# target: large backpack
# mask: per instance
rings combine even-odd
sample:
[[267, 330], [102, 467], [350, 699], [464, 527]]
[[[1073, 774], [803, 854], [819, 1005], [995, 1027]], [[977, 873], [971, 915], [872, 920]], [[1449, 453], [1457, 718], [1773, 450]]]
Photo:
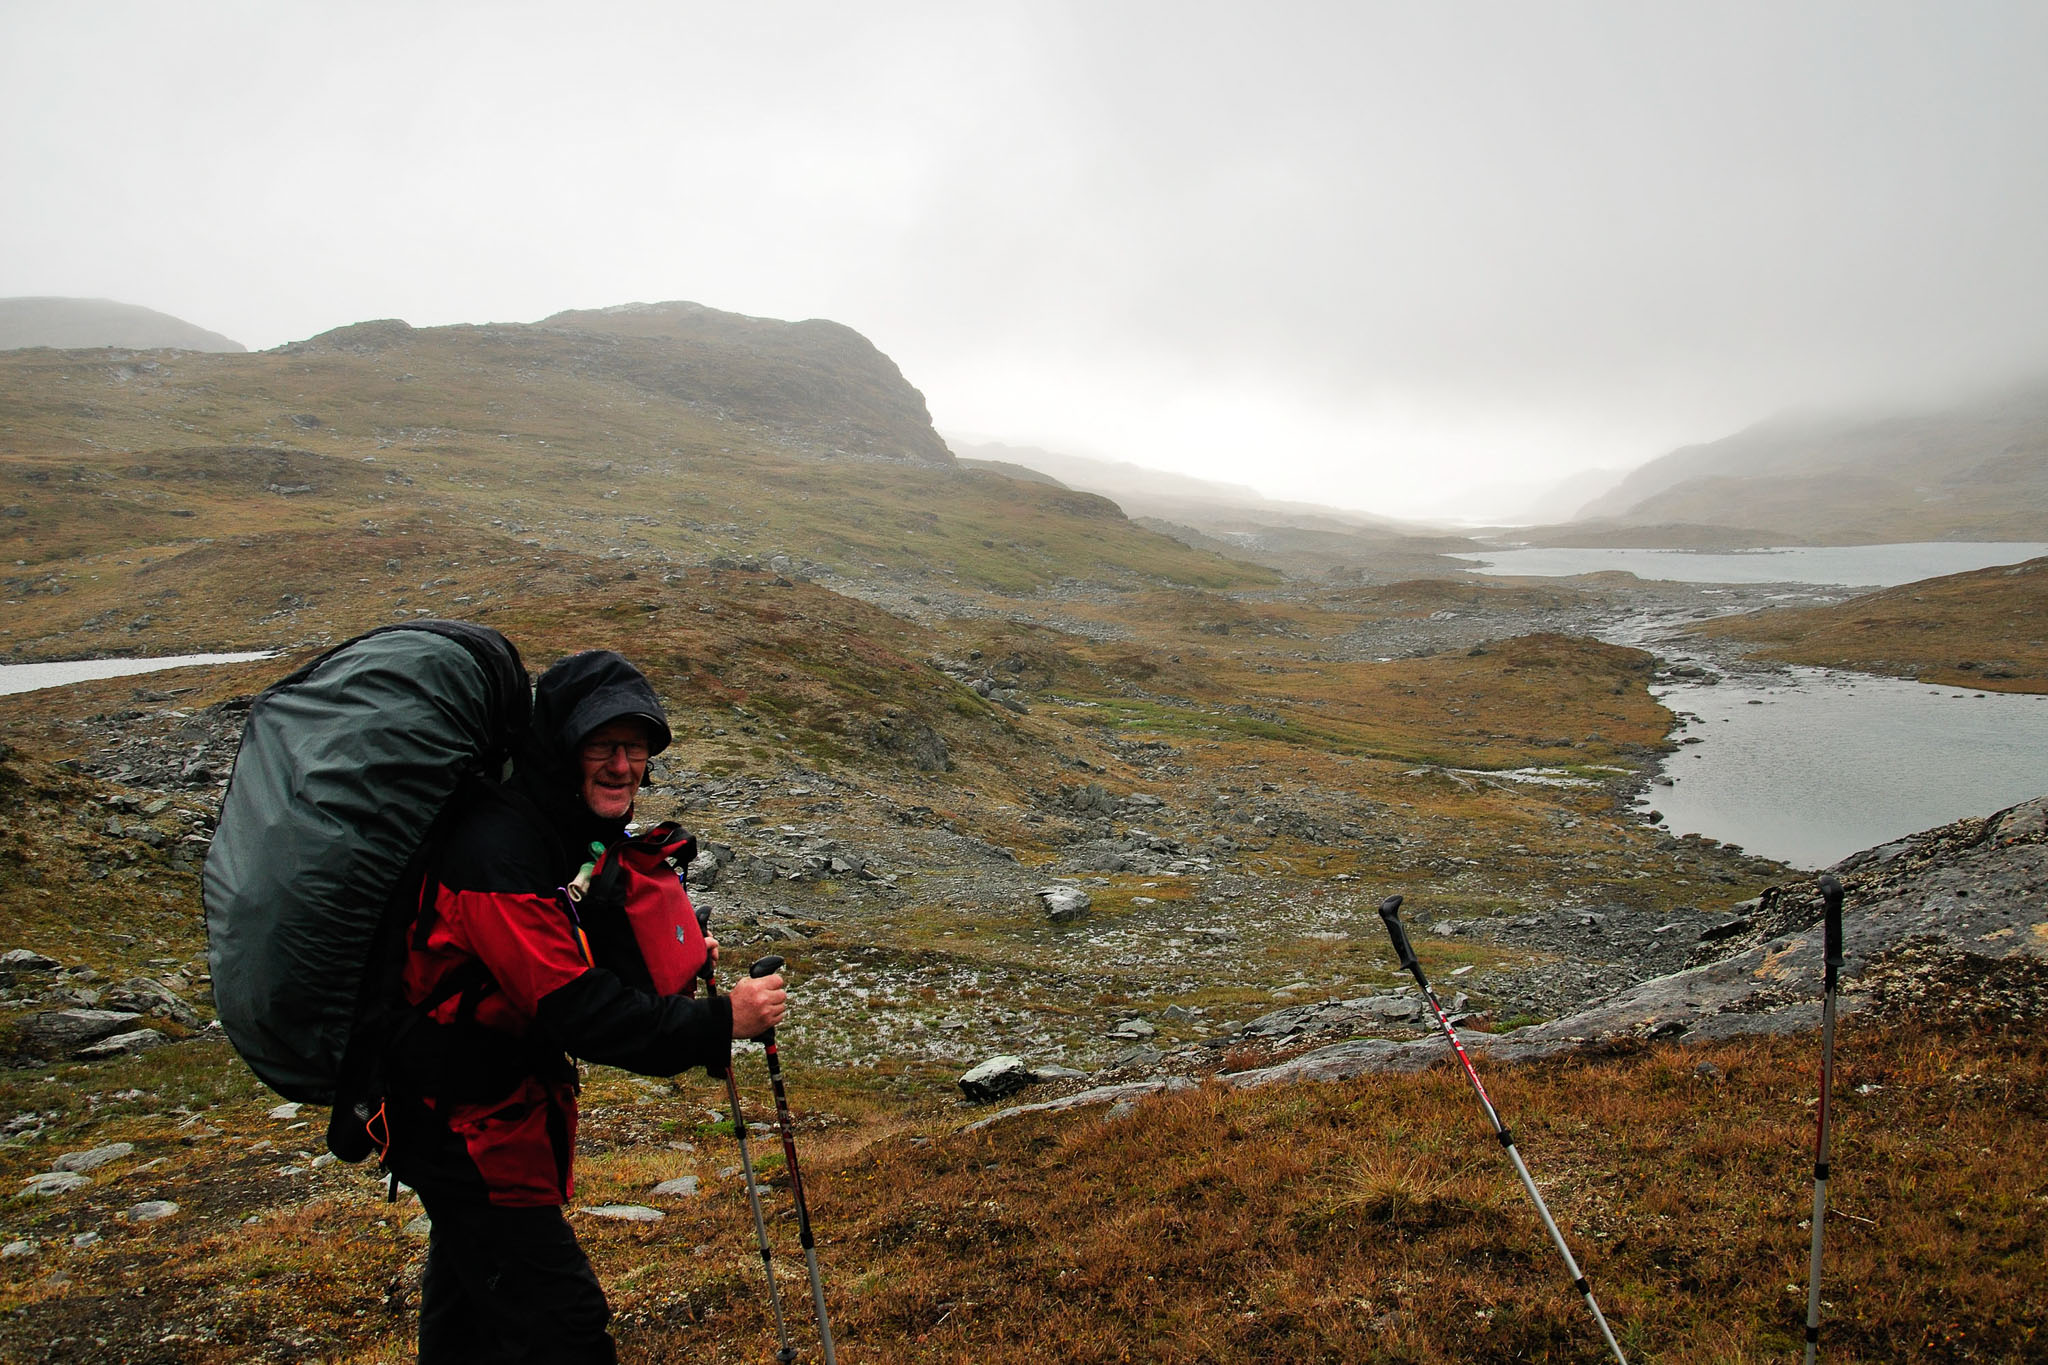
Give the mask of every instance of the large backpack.
[[514, 646], [495, 630], [465, 622], [425, 620], [379, 629], [342, 644], [263, 691], [251, 705], [202, 880], [216, 1010], [231, 1042], [261, 1080], [288, 1099], [328, 1105], [352, 1096], [370, 1059], [364, 1021], [386, 1013], [420, 881], [441, 823], [468, 783], [494, 780], [530, 717], [531, 697], [526, 671]]

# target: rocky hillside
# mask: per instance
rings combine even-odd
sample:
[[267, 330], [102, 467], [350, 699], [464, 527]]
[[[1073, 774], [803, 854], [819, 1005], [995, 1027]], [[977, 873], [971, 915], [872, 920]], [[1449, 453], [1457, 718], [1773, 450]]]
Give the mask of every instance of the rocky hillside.
[[2039, 540], [2048, 533], [2048, 385], [2039, 384], [1982, 401], [1935, 411], [1875, 418], [1779, 418], [1713, 443], [1681, 448], [1637, 470], [1578, 515], [1582, 531], [1597, 534], [1618, 526], [1683, 524], [1772, 529], [1787, 543], [1845, 544], [1927, 540]]
[[110, 300], [51, 297], [16, 297], [0, 299], [0, 350], [41, 347], [60, 349], [104, 348], [141, 349], [171, 349], [212, 352], [244, 352], [241, 344], [172, 316], [130, 304]]

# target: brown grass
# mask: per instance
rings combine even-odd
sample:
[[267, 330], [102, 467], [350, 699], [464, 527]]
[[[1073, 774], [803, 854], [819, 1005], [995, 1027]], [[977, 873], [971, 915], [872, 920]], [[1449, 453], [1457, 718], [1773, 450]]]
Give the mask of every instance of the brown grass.
[[[1100, 1110], [1023, 1118], [964, 1135], [941, 1108], [907, 1130], [901, 1116], [816, 1126], [841, 1095], [832, 1076], [801, 1071], [790, 1079], [806, 1118], [801, 1151], [841, 1355], [846, 1361], [1596, 1361], [1602, 1352], [1590, 1321], [1459, 1073], [1239, 1093], [1215, 1087], [1151, 1100], [1112, 1120]], [[1803, 1320], [1816, 1040], [1806, 1035], [1491, 1071], [1488, 1084], [1631, 1359], [1662, 1363], [1778, 1359], [1796, 1354]], [[2047, 1289], [2048, 1162], [2031, 1136], [2048, 1113], [2048, 1047], [2032, 1031], [1849, 1022], [1841, 1037], [1823, 1341], [1829, 1361], [2038, 1359]], [[249, 1182], [261, 1165], [232, 1151], [276, 1127], [253, 1094], [206, 1111], [224, 1135], [181, 1148], [165, 1122], [138, 1115], [124, 1131], [173, 1163], [156, 1181], [194, 1208], [174, 1248], [112, 1226], [103, 1248], [61, 1259], [69, 1284], [49, 1279], [54, 1252], [7, 1262], [0, 1347], [25, 1359], [75, 1322], [171, 1361], [247, 1359], [294, 1337], [333, 1359], [393, 1360], [410, 1318], [401, 1307], [421, 1249], [397, 1230], [414, 1208], [382, 1205], [354, 1176], [331, 1176], [313, 1201], [269, 1205], [261, 1186], [213, 1204], [175, 1191]], [[581, 1200], [640, 1199], [654, 1178], [696, 1168], [707, 1192], [650, 1227], [579, 1221], [615, 1303], [625, 1359], [743, 1361], [767, 1355], [772, 1340], [743, 1193], [715, 1172], [735, 1160], [728, 1138], [693, 1131], [694, 1152], [650, 1156], [663, 1117], [699, 1125], [719, 1093], [697, 1080], [675, 1098], [637, 1104], [633, 1083], [598, 1076]], [[808, 1339], [807, 1295], [782, 1175], [771, 1175], [777, 1263], [799, 1342]], [[10, 1210], [14, 1234], [48, 1238], [67, 1223], [51, 1202]], [[744, 1074], [751, 1116], [768, 1113], [760, 1076]]]

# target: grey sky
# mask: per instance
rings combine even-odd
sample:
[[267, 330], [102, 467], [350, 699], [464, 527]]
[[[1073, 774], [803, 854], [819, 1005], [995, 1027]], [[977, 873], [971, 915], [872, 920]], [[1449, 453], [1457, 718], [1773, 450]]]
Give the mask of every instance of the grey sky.
[[1471, 489], [1641, 461], [1793, 405], [1891, 401], [2048, 371], [2048, 5], [2012, 4], [779, 4], [771, 6], [434, 4], [92, 4], [0, 0], [0, 293], [115, 296], [264, 347], [372, 316], [432, 323], [534, 319], [561, 308], [676, 297], [768, 317], [832, 316], [870, 335], [926, 393], [941, 429], [1139, 462], [1386, 513], [1488, 509]]

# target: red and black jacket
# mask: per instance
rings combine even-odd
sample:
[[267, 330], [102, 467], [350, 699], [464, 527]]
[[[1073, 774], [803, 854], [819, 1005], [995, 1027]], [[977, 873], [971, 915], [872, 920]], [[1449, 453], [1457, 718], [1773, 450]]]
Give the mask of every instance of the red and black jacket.
[[[388, 1166], [404, 1182], [510, 1205], [557, 1205], [571, 1198], [576, 1114], [574, 1057], [652, 1075], [670, 1075], [698, 1065], [718, 1073], [730, 1060], [730, 1002], [691, 995], [706, 949], [681, 877], [694, 843], [672, 824], [628, 838], [621, 823], [599, 821], [582, 805], [568, 759], [592, 709], [589, 694], [547, 697], [561, 665], [542, 680], [535, 724], [551, 723], [510, 783], [477, 795], [450, 832], [426, 890], [403, 974], [410, 1003], [436, 1002], [397, 1059]], [[593, 842], [603, 847], [590, 896], [573, 906], [563, 892], [591, 856]]]

